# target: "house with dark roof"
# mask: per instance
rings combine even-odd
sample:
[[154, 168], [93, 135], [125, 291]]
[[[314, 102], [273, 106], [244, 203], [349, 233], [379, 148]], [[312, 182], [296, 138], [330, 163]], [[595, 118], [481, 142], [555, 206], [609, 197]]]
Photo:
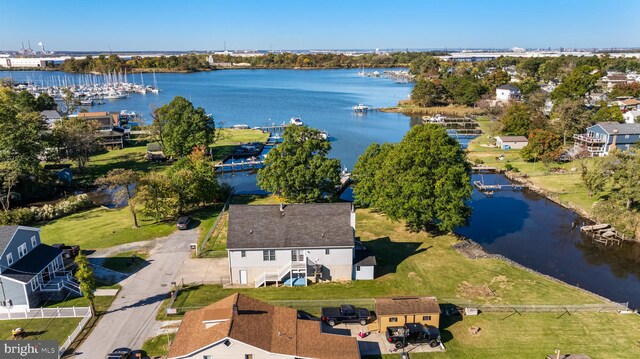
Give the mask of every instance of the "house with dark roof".
[[42, 243], [40, 239], [40, 229], [22, 226], [0, 226], [0, 310], [9, 311], [21, 311], [35, 307], [42, 301], [51, 298], [63, 299], [68, 295], [81, 295], [78, 285], [70, 271], [65, 271], [62, 250]]
[[322, 332], [320, 321], [298, 319], [297, 311], [291, 308], [274, 306], [241, 294], [234, 294], [204, 308], [187, 312], [180, 325], [167, 356], [170, 359], [201, 359], [224, 358], [251, 359], [257, 358], [278, 359], [312, 358], [325, 359], [360, 359], [359, 346], [355, 337], [332, 334]]
[[[316, 203], [310, 204], [265, 205], [230, 205], [229, 210], [227, 245], [231, 283], [258, 287], [266, 284], [306, 285], [308, 281], [346, 281], [354, 279], [358, 268], [354, 266], [355, 247], [355, 213], [351, 203]], [[369, 260], [365, 266], [373, 266]]]
[[496, 88], [496, 99], [498, 102], [519, 101], [521, 98], [521, 92], [519, 88], [510, 84], [505, 84]]
[[50, 129], [54, 127], [56, 123], [57, 123], [62, 120], [62, 115], [56, 110], [44, 110], [46, 111], [41, 111], [40, 114], [41, 118], [46, 122], [48, 128]]
[[606, 156], [615, 148], [625, 151], [629, 149], [640, 141], [640, 123], [601, 122], [587, 128], [586, 134], [577, 134], [573, 136], [574, 140], [574, 146], [573, 150], [574, 155], [582, 155], [591, 157], [598, 156]]
[[80, 119], [88, 121], [92, 121], [96, 123], [98, 127], [98, 137], [102, 145], [108, 148], [124, 147], [125, 130], [120, 125], [119, 118], [119, 114], [115, 112], [81, 112], [76, 116]]

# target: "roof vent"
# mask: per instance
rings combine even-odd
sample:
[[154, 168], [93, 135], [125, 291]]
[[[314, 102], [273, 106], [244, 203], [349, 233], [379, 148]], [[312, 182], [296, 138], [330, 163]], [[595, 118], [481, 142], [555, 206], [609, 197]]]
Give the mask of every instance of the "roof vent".
[[238, 308], [237, 304], [234, 304], [232, 308], [233, 315], [236, 315], [237, 317], [238, 313]]
[[250, 230], [249, 233], [252, 234], [253, 234], [253, 230]]

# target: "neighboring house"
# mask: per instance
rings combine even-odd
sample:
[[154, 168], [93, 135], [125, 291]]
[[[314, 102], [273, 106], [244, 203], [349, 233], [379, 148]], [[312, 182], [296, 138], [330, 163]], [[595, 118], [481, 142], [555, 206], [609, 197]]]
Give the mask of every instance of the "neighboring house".
[[595, 105], [603, 101], [608, 101], [608, 94], [603, 92], [592, 92], [594, 93], [589, 93], [587, 96], [587, 100], [588, 104]]
[[419, 323], [432, 326], [439, 327], [440, 319], [440, 308], [437, 300], [433, 297], [399, 297], [395, 298], [375, 298], [375, 307], [376, 321], [369, 326], [370, 329], [379, 330], [382, 334], [390, 326], [401, 326], [407, 323]]
[[615, 85], [627, 83], [628, 79], [626, 75], [622, 74], [611, 74], [601, 78], [601, 82], [606, 86], [608, 90], [611, 90]]
[[230, 275], [230, 282], [234, 284], [253, 285], [257, 287], [271, 283], [282, 283], [292, 285], [306, 285], [307, 280], [324, 281], [345, 281], [352, 280], [354, 276], [355, 236], [355, 212], [350, 203], [329, 203], [323, 204], [253, 205], [230, 205], [229, 210], [227, 245]]
[[170, 359], [211, 359], [215, 358], [236, 359], [292, 359], [307, 358], [330, 359], [360, 359], [359, 345], [355, 337], [332, 334], [322, 332], [320, 321], [298, 319], [296, 309], [274, 306], [241, 294], [234, 294], [204, 308], [187, 312], [184, 316], [167, 356]]
[[78, 114], [77, 117], [88, 121], [93, 121], [97, 123], [99, 131], [98, 134], [99, 139], [102, 145], [108, 148], [118, 147], [123, 148], [124, 146], [124, 142], [125, 130], [119, 127], [119, 114], [110, 112], [84, 112]]
[[50, 298], [63, 299], [69, 294], [81, 295], [79, 288], [72, 276], [70, 271], [65, 270], [62, 255], [62, 250], [40, 243], [40, 229], [36, 228], [20, 226], [0, 226], [0, 281], [2, 288], [0, 292], [1, 310], [20, 311], [35, 307], [42, 301]]
[[525, 147], [528, 143], [528, 139], [523, 136], [499, 136], [495, 137], [496, 141], [496, 147], [497, 147], [503, 150], [517, 149], [521, 149]]
[[521, 99], [521, 90], [516, 87], [507, 83], [496, 88], [496, 100], [500, 102], [517, 101]]
[[622, 150], [627, 150], [633, 145], [640, 141], [640, 124], [635, 123], [602, 122], [588, 128], [586, 134], [578, 134], [574, 135], [574, 146], [573, 151], [575, 155], [584, 154], [591, 157], [598, 156], [607, 156], [609, 152], [615, 148]]
[[640, 101], [634, 98], [627, 98], [629, 99], [619, 100], [614, 103], [623, 111], [626, 111], [637, 110], [639, 105], [640, 105]]
[[640, 116], [640, 110], [631, 110], [633, 111], [628, 111], [623, 114], [623, 117], [625, 121], [625, 123], [629, 123], [630, 124], [640, 122], [638, 119]]
[[61, 115], [58, 111], [54, 110], [46, 110], [39, 113], [42, 119], [46, 122], [48, 129], [52, 129], [56, 123], [62, 120], [62, 116]]

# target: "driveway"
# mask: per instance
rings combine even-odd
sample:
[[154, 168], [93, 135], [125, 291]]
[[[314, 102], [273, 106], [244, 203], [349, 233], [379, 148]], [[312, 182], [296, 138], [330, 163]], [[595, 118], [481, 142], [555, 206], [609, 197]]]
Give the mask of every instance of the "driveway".
[[108, 312], [104, 314], [90, 335], [74, 353], [74, 358], [92, 359], [103, 358], [114, 349], [118, 347], [128, 347], [134, 349], [139, 349], [147, 337], [153, 335], [156, 313], [162, 301], [166, 298], [179, 269], [185, 261], [192, 254], [188, 244], [198, 241], [198, 228], [185, 231], [177, 231], [168, 236], [154, 240], [147, 259], [150, 263], [138, 272], [129, 276], [121, 282], [122, 289], [110, 307]]
[[226, 284], [229, 280], [229, 275], [228, 258], [209, 258], [195, 259], [191, 258], [187, 259], [179, 270], [176, 276], [176, 281], [179, 282], [181, 281], [185, 284]]

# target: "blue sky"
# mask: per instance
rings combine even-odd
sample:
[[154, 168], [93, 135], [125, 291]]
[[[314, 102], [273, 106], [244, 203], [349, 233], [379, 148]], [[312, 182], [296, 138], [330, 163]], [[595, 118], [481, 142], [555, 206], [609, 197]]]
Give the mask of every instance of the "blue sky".
[[203, 50], [222, 49], [226, 40], [227, 49], [274, 49], [433, 48], [510, 48], [515, 46], [531, 48], [564, 47], [640, 47], [640, 0], [466, 0], [414, 1], [404, 0], [364, 1], [330, 0], [264, 1], [122, 0], [0, 0], [0, 49], [19, 49], [22, 40], [30, 40], [33, 48], [41, 40], [49, 50]]

